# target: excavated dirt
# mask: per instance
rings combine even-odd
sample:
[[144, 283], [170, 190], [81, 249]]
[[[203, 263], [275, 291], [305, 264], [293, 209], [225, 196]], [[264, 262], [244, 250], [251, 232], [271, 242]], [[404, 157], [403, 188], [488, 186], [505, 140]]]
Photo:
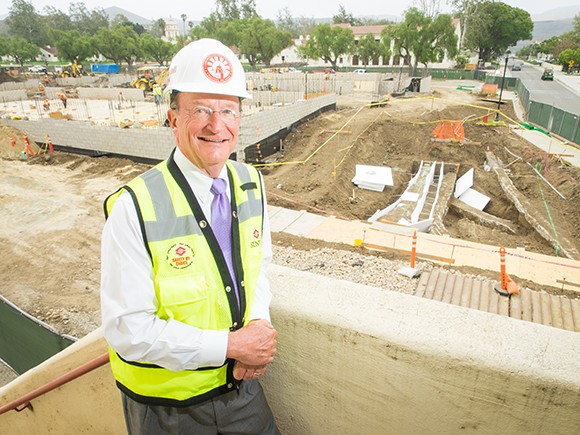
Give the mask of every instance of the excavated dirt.
[[[525, 248], [531, 251], [554, 255], [554, 249], [534, 232], [504, 195], [494, 174], [483, 171], [485, 151], [488, 147], [507, 164], [515, 159], [506, 152], [504, 146], [541, 168], [543, 175], [568, 199], [562, 200], [522, 162], [510, 164], [511, 177], [518, 189], [530, 199], [538, 212], [550, 215], [558, 234], [576, 242], [580, 239], [579, 171], [556, 160], [540, 159], [534, 148], [509, 130], [507, 126], [488, 127], [465, 122], [465, 135], [472, 143], [460, 144], [430, 142], [431, 132], [439, 119], [457, 120], [484, 113], [472, 107], [459, 105], [458, 101], [493, 106], [459, 91], [448, 90], [436, 94], [450, 101], [399, 99], [383, 108], [365, 108], [357, 114], [361, 101], [340, 99], [338, 112], [328, 112], [301, 126], [285, 140], [283, 155], [276, 156], [278, 162], [304, 161], [318, 150], [306, 163], [268, 167], [263, 170], [271, 204], [364, 220], [377, 210], [385, 207], [400, 195], [422, 159], [461, 163], [460, 175], [475, 167], [475, 189], [491, 197], [487, 212], [512, 222], [518, 233], [514, 235], [483, 227], [468, 219], [449, 214], [444, 223], [452, 236], [490, 244]], [[122, 159], [85, 157], [58, 152], [53, 155], [40, 155], [26, 162], [20, 159], [23, 132], [0, 125], [0, 251], [1, 294], [26, 311], [55, 327], [59, 331], [81, 337], [100, 324], [99, 299], [100, 236], [103, 224], [102, 202], [106, 195], [149, 167]], [[359, 189], [351, 184], [356, 164], [385, 165], [393, 168], [395, 185], [380, 193]], [[274, 243], [302, 249], [320, 247], [324, 243], [275, 234]], [[10, 136], [18, 138], [14, 149], [10, 143]], [[342, 127], [332, 140], [327, 140]]]
[[[344, 107], [336, 112], [327, 113], [303, 126], [296, 132], [289, 135], [284, 144], [285, 152], [277, 158], [281, 166], [271, 166], [264, 170], [270, 204], [325, 213], [352, 219], [366, 220], [376, 211], [386, 207], [400, 196], [422, 160], [460, 163], [459, 177], [470, 169], [475, 168], [474, 189], [490, 197], [486, 213], [511, 221], [518, 231], [515, 235], [487, 227], [449, 212], [444, 223], [451, 236], [497, 246], [516, 247], [555, 256], [555, 249], [534, 231], [504, 194], [498, 183], [495, 173], [484, 171], [485, 151], [489, 148], [507, 165], [515, 160], [506, 149], [532, 163], [567, 200], [562, 199], [546, 184], [539, 179], [528, 165], [520, 161], [509, 166], [514, 184], [532, 203], [532, 207], [543, 216], [549, 214], [559, 238], [565, 237], [577, 245], [580, 238], [580, 193], [577, 189], [580, 171], [558, 160], [547, 158], [545, 154], [534, 154], [539, 150], [504, 126], [488, 127], [468, 120], [464, 123], [465, 137], [470, 141], [463, 144], [431, 141], [432, 131], [440, 120], [461, 120], [473, 115], [482, 116], [487, 112], [465, 105], [454, 104], [451, 98], [457, 98], [457, 92], [435, 93], [446, 101], [438, 100], [397, 99], [385, 108], [367, 108], [357, 113], [358, 107]], [[356, 164], [390, 166], [393, 170], [394, 187], [388, 187], [381, 193], [360, 189], [352, 184]], [[460, 94], [466, 103], [493, 106], [466, 94]], [[513, 111], [507, 106], [504, 111], [514, 120]]]

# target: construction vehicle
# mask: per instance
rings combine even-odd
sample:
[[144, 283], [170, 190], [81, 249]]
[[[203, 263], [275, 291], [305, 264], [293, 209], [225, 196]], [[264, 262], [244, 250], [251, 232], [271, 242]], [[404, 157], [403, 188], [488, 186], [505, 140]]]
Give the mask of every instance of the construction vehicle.
[[87, 74], [84, 70], [82, 66], [78, 64], [76, 59], [75, 59], [72, 64], [67, 65], [62, 67], [62, 71], [60, 72], [59, 76], [63, 78], [70, 77], [79, 77]]
[[155, 84], [162, 86], [167, 78], [168, 74], [168, 70], [166, 67], [158, 66], [150, 66], [148, 67], [142, 67], [137, 69], [138, 75], [136, 79], [131, 82], [131, 86], [142, 89], [146, 91], [151, 92]]

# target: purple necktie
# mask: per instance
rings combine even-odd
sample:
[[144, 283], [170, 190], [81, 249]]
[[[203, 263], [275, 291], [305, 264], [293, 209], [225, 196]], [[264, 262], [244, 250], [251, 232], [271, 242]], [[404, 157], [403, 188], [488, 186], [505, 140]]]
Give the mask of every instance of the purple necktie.
[[237, 299], [239, 304], [239, 298], [233, 265], [231, 241], [231, 225], [232, 213], [229, 199], [226, 193], [226, 183], [224, 179], [218, 178], [214, 178], [212, 183], [211, 192], [215, 195], [211, 207], [211, 225], [212, 229], [221, 249], [225, 259], [231, 276], [233, 280]]

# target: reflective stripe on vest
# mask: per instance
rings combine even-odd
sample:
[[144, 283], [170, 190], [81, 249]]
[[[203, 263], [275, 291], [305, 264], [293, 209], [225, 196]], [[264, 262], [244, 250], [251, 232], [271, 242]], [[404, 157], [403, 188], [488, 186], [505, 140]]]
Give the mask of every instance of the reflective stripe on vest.
[[[227, 162], [233, 205], [233, 241], [232, 246], [236, 276], [240, 297], [241, 313], [235, 296], [234, 285], [210, 225], [172, 157], [129, 183], [123, 188], [130, 193], [136, 206], [144, 238], [152, 260], [155, 289], [158, 307], [157, 315], [164, 320], [176, 320], [202, 329], [221, 330], [233, 330], [241, 327], [252, 306], [262, 260], [263, 202], [260, 175], [254, 168], [237, 162]], [[127, 362], [114, 352], [110, 351], [113, 373], [120, 388], [136, 400], [144, 403], [187, 406], [231, 390], [237, 385], [232, 377], [232, 361], [221, 367], [175, 372], [143, 362]], [[121, 192], [115, 192], [104, 202], [107, 216]]]

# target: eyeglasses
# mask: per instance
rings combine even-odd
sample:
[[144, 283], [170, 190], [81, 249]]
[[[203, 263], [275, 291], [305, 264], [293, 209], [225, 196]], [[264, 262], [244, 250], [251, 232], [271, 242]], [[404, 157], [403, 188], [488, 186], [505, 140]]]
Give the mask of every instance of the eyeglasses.
[[227, 108], [216, 110], [207, 107], [201, 106], [197, 106], [193, 108], [186, 111], [190, 117], [197, 121], [202, 122], [208, 121], [211, 116], [215, 113], [217, 113], [222, 121], [226, 124], [230, 124], [235, 122], [241, 115], [240, 112], [233, 109]]

